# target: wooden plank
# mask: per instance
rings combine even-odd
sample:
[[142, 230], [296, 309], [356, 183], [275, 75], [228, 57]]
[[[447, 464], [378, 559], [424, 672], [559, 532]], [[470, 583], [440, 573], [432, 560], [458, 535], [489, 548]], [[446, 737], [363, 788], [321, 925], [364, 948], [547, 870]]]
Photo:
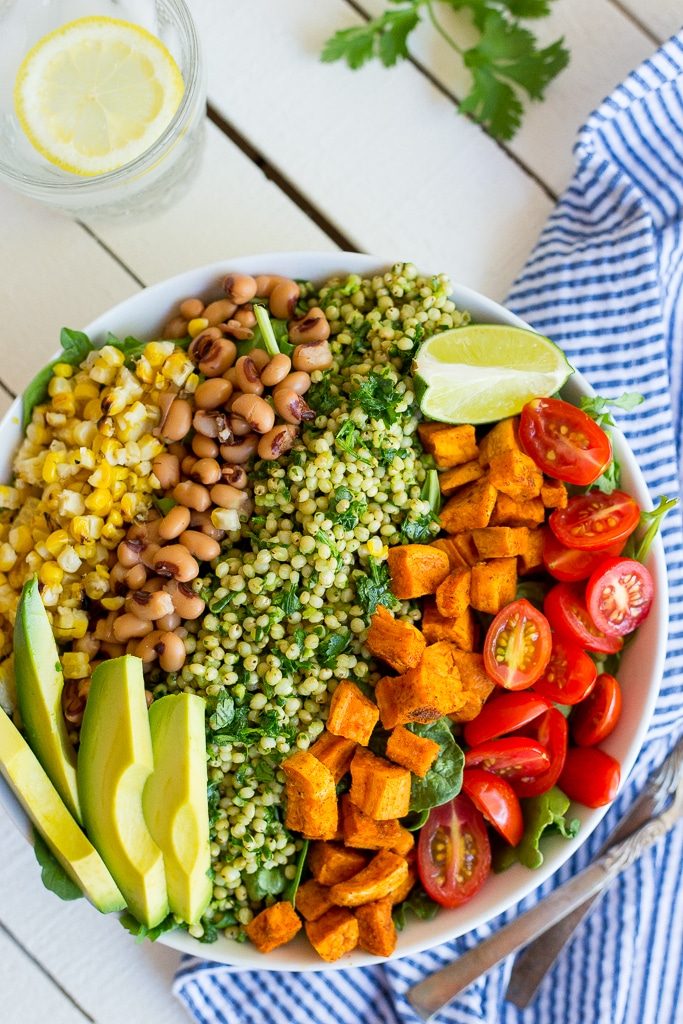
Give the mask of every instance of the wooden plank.
[[323, 66], [318, 59], [324, 40], [337, 29], [361, 21], [343, 0], [292, 0], [233, 5], [230, 12], [231, 57], [226, 58], [225, 37], [215, 29], [225, 21], [225, 0], [203, 0], [192, 8], [204, 43], [209, 69], [209, 94], [214, 105], [333, 221], [362, 248], [392, 259], [411, 258], [426, 267], [449, 270], [460, 280], [500, 298], [523, 263], [553, 203], [545, 193], [498, 147], [476, 127], [454, 116], [452, 102], [408, 64], [388, 72], [371, 66], [356, 74], [340, 65]]
[[[609, 0], [555, 0], [550, 17], [530, 23], [544, 46], [562, 36], [571, 54], [570, 64], [548, 89], [545, 102], [527, 104], [522, 128], [507, 147], [556, 193], [561, 192], [571, 177], [574, 166], [572, 148], [578, 130], [590, 113], [636, 65], [653, 53], [653, 42]], [[454, 97], [463, 98], [469, 89], [469, 75], [460, 59], [429, 23], [424, 23], [410, 36], [410, 51]], [[473, 45], [477, 38], [467, 12], [455, 12], [440, 3], [438, 13], [446, 29], [467, 46]], [[386, 7], [385, 0], [361, 0], [360, 6], [374, 16]], [[648, 5], [638, 4], [639, 9], [659, 7], [659, 0]], [[680, 14], [683, 9], [682, 0], [677, 0]]]
[[683, 25], [683, 2], [679, 0], [648, 0], [647, 4], [641, 0], [614, 0], [617, 6], [622, 7], [632, 15], [635, 20], [647, 28], [658, 40], [663, 41], [680, 30]]
[[52, 1024], [86, 1024], [89, 1019], [31, 959], [22, 950], [4, 930], [0, 929], [0, 991], [2, 995], [2, 1009], [1, 1018], [4, 1024], [32, 1024], [38, 1020], [48, 1021]]
[[133, 221], [107, 222], [89, 221], [90, 226], [135, 272], [147, 285], [188, 269], [220, 259], [261, 251], [296, 249], [328, 250], [335, 247], [330, 239], [232, 142], [212, 124], [208, 122], [206, 146], [198, 176], [187, 193], [170, 209], [143, 224]]
[[[119, 1024], [123, 1021], [153, 1021], [157, 1024], [186, 1024], [187, 1018], [169, 991], [180, 955], [170, 949], [152, 944], [137, 945], [113, 917], [102, 917], [83, 900], [64, 903], [43, 888], [32, 849], [0, 810], [0, 862], [3, 866], [0, 882], [0, 921], [45, 968], [97, 1024]], [[36, 1015], [36, 1008], [42, 1005], [37, 998], [30, 1005], [34, 1011], [12, 1020], [6, 1024], [30, 1024], [38, 1020], [52, 1020], [50, 1015]], [[19, 999], [21, 987], [10, 975], [9, 991]], [[65, 1024], [75, 1024], [75, 1018], [64, 1017]], [[0, 982], [0, 991], [7, 992], [9, 988]], [[0, 1019], [6, 1021], [3, 1009]]]

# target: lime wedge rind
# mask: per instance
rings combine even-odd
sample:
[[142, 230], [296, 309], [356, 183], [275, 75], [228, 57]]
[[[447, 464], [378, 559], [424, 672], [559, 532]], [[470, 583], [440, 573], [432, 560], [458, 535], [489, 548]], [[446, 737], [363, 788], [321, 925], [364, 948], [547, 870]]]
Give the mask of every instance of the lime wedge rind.
[[562, 351], [548, 339], [532, 331], [504, 325], [470, 325], [436, 334], [423, 343], [415, 358], [414, 365], [422, 415], [442, 422], [484, 424], [519, 413], [525, 404], [534, 397], [547, 396], [559, 390], [573, 371]]

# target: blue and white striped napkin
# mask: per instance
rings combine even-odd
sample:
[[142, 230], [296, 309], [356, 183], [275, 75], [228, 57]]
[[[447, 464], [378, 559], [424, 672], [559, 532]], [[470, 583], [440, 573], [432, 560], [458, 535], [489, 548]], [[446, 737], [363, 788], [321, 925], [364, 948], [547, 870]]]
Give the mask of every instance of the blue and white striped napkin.
[[[618, 415], [654, 496], [678, 494], [677, 452], [681, 442], [681, 375], [683, 363], [683, 35], [673, 38], [635, 72], [594, 112], [578, 136], [576, 175], [550, 219], [526, 267], [510, 294], [508, 305], [538, 329], [556, 340], [600, 394], [640, 391], [647, 400], [635, 411]], [[438, 1018], [446, 1024], [669, 1024], [683, 1020], [683, 826], [679, 828], [616, 881], [580, 929], [542, 985], [536, 1002], [524, 1012], [504, 1001], [510, 961], [474, 984]], [[231, 973], [219, 965], [187, 958], [178, 973], [173, 991], [200, 1024], [414, 1024], [417, 1020], [403, 996], [406, 989], [508, 921], [589, 862], [652, 770], [683, 730], [683, 538], [679, 514], [668, 517], [664, 529], [670, 588], [670, 638], [664, 681], [645, 746], [625, 790], [590, 839], [564, 867], [538, 891], [487, 926], [425, 954], [374, 967], [321, 974]]]

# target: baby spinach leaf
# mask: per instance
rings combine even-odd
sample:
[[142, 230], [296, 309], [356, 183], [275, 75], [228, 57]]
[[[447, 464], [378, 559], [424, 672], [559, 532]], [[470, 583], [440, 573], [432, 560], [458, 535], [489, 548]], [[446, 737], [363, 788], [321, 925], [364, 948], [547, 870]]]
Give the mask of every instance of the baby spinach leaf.
[[395, 908], [392, 916], [397, 930], [402, 932], [407, 922], [407, 914], [411, 913], [420, 920], [432, 920], [438, 912], [440, 906], [429, 897], [419, 885], [414, 887], [406, 899]]
[[435, 722], [427, 724], [411, 723], [406, 726], [409, 731], [438, 743], [441, 749], [433, 765], [424, 777], [412, 776], [410, 806], [411, 812], [419, 812], [444, 804], [458, 794], [461, 788], [464, 763], [464, 755], [454, 738], [447, 718], [441, 718]]
[[429, 816], [430, 811], [429, 807], [419, 812], [415, 811], [403, 818], [401, 823], [407, 830], [412, 832], [419, 831], [425, 824]]
[[517, 861], [531, 869], [540, 868], [544, 859], [539, 843], [545, 834], [559, 833], [566, 839], [573, 838], [578, 832], [580, 825], [578, 818], [567, 821], [565, 816], [570, 804], [569, 798], [556, 786], [542, 795], [522, 800], [522, 806], [525, 826], [523, 837], [517, 847], [505, 847], [499, 850], [494, 857], [494, 870], [498, 872], [505, 870]]
[[173, 929], [177, 926], [174, 915], [170, 914], [159, 924], [150, 928], [139, 922], [130, 912], [126, 911], [119, 918], [120, 923], [125, 930], [136, 937], [136, 941], [140, 943], [147, 939], [152, 942], [159, 938], [164, 933]]
[[84, 333], [66, 328], [62, 328], [60, 339], [63, 351], [59, 357], [40, 370], [24, 390], [22, 400], [22, 428], [24, 432], [31, 421], [33, 411], [35, 407], [45, 401], [48, 395], [48, 386], [53, 375], [55, 365], [59, 363], [67, 363], [73, 366], [78, 366], [95, 347]]
[[34, 828], [33, 835], [35, 856], [41, 868], [41, 879], [44, 886], [64, 901], [70, 901], [81, 898], [83, 894], [78, 886], [68, 875], [39, 833]]
[[297, 860], [296, 873], [284, 891], [284, 899], [294, 905], [297, 891], [300, 885], [308, 855], [309, 847], [309, 840], [304, 840]]

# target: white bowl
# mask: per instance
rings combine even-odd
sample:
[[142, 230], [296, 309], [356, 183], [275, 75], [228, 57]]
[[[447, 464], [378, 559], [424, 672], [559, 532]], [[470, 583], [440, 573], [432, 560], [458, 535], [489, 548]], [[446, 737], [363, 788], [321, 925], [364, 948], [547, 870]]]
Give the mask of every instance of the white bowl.
[[[392, 261], [361, 254], [296, 252], [259, 255], [219, 262], [181, 274], [144, 290], [99, 317], [83, 330], [95, 341], [103, 341], [108, 331], [120, 336], [154, 337], [183, 297], [215, 295], [220, 277], [228, 272], [273, 273], [321, 282], [337, 273], [373, 274], [387, 268]], [[399, 936], [394, 958], [412, 955], [444, 943], [489, 921], [534, 890], [563, 864], [591, 834], [608, 808], [592, 810], [575, 805], [570, 812], [582, 821], [578, 836], [569, 841], [556, 837], [544, 841], [544, 864], [535, 872], [518, 865], [488, 879], [480, 892], [462, 908], [440, 911], [432, 921], [411, 920]], [[619, 676], [624, 692], [623, 712], [615, 731], [602, 746], [622, 764], [622, 785], [637, 758], [651, 717], [661, 681], [667, 638], [668, 610], [666, 568], [660, 539], [654, 543], [648, 563], [655, 580], [655, 600], [650, 615], [624, 654]], [[184, 952], [246, 969], [281, 971], [311, 971], [332, 970], [382, 963], [379, 959], [358, 950], [332, 965], [321, 962], [302, 934], [293, 942], [265, 956], [250, 946], [222, 937], [212, 945], [202, 944], [181, 931], [166, 934], [158, 941]], [[529, 326], [499, 304], [463, 286], [454, 285], [452, 297], [458, 307], [471, 311], [474, 321]], [[616, 433], [613, 446], [622, 468], [623, 486], [643, 508], [652, 507], [644, 478], [622, 434]], [[15, 402], [0, 424], [0, 480], [9, 480], [13, 453], [20, 439], [20, 400]], [[0, 802], [29, 841], [32, 833], [27, 818], [1, 778]], [[593, 390], [577, 372], [566, 386], [567, 397], [576, 400]], [[40, 885], [36, 874], [26, 884]]]

